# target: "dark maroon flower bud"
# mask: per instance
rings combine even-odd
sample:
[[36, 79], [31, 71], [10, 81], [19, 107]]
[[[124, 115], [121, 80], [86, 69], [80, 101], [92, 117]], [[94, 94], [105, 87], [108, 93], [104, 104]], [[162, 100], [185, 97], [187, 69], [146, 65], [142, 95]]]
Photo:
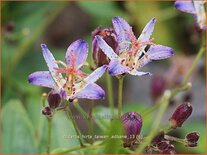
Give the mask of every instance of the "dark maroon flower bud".
[[199, 140], [200, 134], [199, 133], [195, 131], [196, 132], [192, 132], [186, 135], [185, 140], [186, 138], [187, 144], [186, 145], [190, 147], [196, 147], [197, 145], [197, 141]]
[[170, 142], [166, 140], [162, 141], [161, 142], [157, 144], [157, 148], [161, 151], [163, 151], [167, 150], [170, 145]]
[[55, 92], [55, 91], [52, 90], [49, 94], [47, 99], [48, 101], [48, 105], [49, 103], [50, 108], [54, 109], [58, 107], [60, 104], [62, 100], [60, 94]]
[[165, 135], [163, 131], [162, 131], [158, 133], [153, 139], [151, 143], [153, 145], [155, 145], [164, 140], [164, 135]]
[[171, 127], [175, 129], [175, 128], [179, 127], [183, 126], [182, 125], [188, 118], [191, 114], [193, 109], [190, 103], [184, 103], [180, 105], [179, 105], [175, 111], [172, 116], [169, 120]]
[[95, 63], [97, 67], [99, 67], [105, 64], [108, 64], [109, 62], [108, 58], [107, 57], [102, 51], [99, 47], [95, 38], [96, 34], [97, 35], [101, 36], [106, 43], [107, 43], [115, 52], [118, 45], [118, 43], [116, 41], [116, 36], [114, 30], [115, 29], [109, 28], [102, 29], [99, 27], [95, 29], [92, 33], [92, 45], [93, 57], [94, 63]]
[[159, 98], [164, 92], [165, 88], [165, 81], [163, 77], [160, 77], [156, 76], [158, 77], [153, 77], [151, 81], [151, 96], [153, 100], [155, 100]]
[[198, 143], [196, 142], [187, 142], [186, 146], [191, 147], [197, 147], [198, 145]]
[[140, 115], [138, 113], [134, 112], [128, 112], [126, 113], [125, 114], [121, 116], [121, 120], [123, 124], [124, 128], [124, 132], [126, 136], [126, 138], [124, 140], [124, 147], [129, 147], [136, 141], [137, 135], [138, 137], [141, 131], [142, 125], [142, 119]]
[[175, 154], [176, 152], [175, 153], [175, 149], [174, 145], [170, 144], [166, 150], [162, 151], [162, 154]]
[[42, 114], [49, 118], [51, 118], [53, 116], [53, 112], [51, 108], [47, 106], [46, 108], [45, 106], [43, 110], [42, 108]]

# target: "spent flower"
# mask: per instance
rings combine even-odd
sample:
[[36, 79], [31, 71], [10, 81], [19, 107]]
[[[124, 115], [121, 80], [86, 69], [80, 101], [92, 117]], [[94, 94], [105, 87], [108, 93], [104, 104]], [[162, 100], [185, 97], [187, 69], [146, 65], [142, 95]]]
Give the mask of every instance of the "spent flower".
[[[153, 60], [157, 60], [164, 59], [171, 57], [174, 53], [172, 48], [166, 46], [158, 45], [154, 44], [152, 40], [150, 37], [154, 29], [154, 27], [156, 20], [155, 18], [151, 19], [147, 25], [146, 25], [138, 39], [135, 36], [132, 30], [132, 27], [123, 19], [119, 17], [114, 17], [112, 20], [113, 26], [115, 31], [118, 44], [118, 46], [115, 50], [110, 47], [104, 40], [101, 36], [97, 35], [96, 38], [99, 46], [102, 50], [108, 57], [110, 60], [109, 66], [108, 68], [109, 74], [116, 76], [116, 75], [120, 75], [126, 73], [128, 73], [132, 75], [136, 75], [140, 76], [145, 75], [150, 75], [150, 73], [148, 72], [143, 72], [139, 71], [141, 68]], [[146, 46], [150, 46], [148, 50], [146, 50]]]
[[[29, 75], [28, 79], [29, 83], [40, 86], [45, 87], [51, 88], [57, 93], [59, 93], [62, 99], [71, 100], [76, 98], [99, 99], [105, 97], [105, 92], [101, 87], [94, 83], [96, 81], [102, 76], [105, 71], [107, 67], [105, 65], [98, 68], [89, 75], [88, 75], [81, 70], [82, 66], [86, 63], [86, 61], [88, 54], [88, 44], [83, 40], [77, 40], [70, 45], [67, 50], [65, 58], [67, 63], [60, 61], [56, 61], [52, 54], [49, 50], [45, 44], [41, 44], [43, 56], [47, 64], [49, 71], [38, 71], [33, 73]], [[61, 64], [64, 68], [59, 68], [57, 64]]]
[[116, 36], [113, 28], [107, 28], [103, 29], [99, 27], [95, 29], [92, 33], [92, 45], [93, 59], [96, 66], [99, 67], [101, 66], [109, 63], [109, 61], [107, 57], [103, 52], [98, 45], [97, 40], [95, 38], [96, 34], [97, 35], [101, 36], [106, 43], [107, 43], [115, 52], [118, 45], [118, 43], [116, 41]]

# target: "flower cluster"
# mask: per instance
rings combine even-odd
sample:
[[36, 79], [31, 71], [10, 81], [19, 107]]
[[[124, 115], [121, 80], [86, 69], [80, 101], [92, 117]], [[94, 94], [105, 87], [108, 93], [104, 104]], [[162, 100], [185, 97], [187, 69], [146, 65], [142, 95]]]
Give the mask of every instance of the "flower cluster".
[[[107, 28], [103, 29], [99, 27], [92, 32], [92, 49], [95, 66], [90, 74], [85, 73], [82, 69], [84, 65], [87, 65], [88, 47], [88, 43], [85, 41], [80, 39], [72, 43], [67, 49], [65, 57], [65, 62], [55, 59], [53, 55], [45, 44], [41, 44], [42, 52], [43, 56], [48, 68], [48, 71], [38, 71], [29, 75], [28, 79], [29, 83], [39, 86], [51, 88], [51, 91], [48, 93], [47, 98], [48, 105], [43, 107], [42, 114], [45, 115], [50, 120], [53, 116], [55, 110], [63, 108], [64, 110], [65, 103], [69, 103], [76, 99], [102, 99], [106, 96], [104, 90], [98, 85], [95, 83], [107, 70], [110, 75], [119, 77], [128, 74], [138, 76], [151, 75], [151, 73], [141, 71], [142, 67], [155, 60], [160, 60], [169, 58], [174, 55], [174, 50], [169, 47], [157, 44], [154, 41], [151, 37], [155, 25], [156, 19], [152, 18], [146, 25], [137, 39], [130, 25], [123, 19], [119, 17], [114, 17], [112, 20], [113, 28]], [[120, 117], [120, 118], [124, 128], [124, 133], [126, 137], [123, 144], [124, 147], [130, 147], [140, 143], [143, 139], [139, 138], [141, 132], [143, 121], [142, 116], [136, 112], [127, 112]], [[171, 142], [176, 140], [163, 131], [162, 131], [156, 135], [148, 147], [147, 151], [157, 151], [160, 153], [175, 153], [175, 148]], [[177, 108], [169, 120], [169, 125], [171, 129], [175, 129], [182, 126], [182, 125], [192, 113], [192, 107], [190, 103], [184, 103]], [[192, 13], [194, 13], [201, 28], [205, 26], [203, 22], [204, 18], [200, 2], [191, 2], [184, 4], [184, 2], [178, 1], [175, 4], [178, 9]], [[157, 100], [163, 93], [165, 89], [165, 81], [160, 78], [155, 78], [152, 87], [151, 96], [152, 94], [154, 100]], [[199, 138], [199, 132], [193, 132], [186, 135], [185, 139], [180, 140], [187, 146], [192, 147], [197, 146], [197, 142]], [[194, 11], [189, 7], [193, 4]]]

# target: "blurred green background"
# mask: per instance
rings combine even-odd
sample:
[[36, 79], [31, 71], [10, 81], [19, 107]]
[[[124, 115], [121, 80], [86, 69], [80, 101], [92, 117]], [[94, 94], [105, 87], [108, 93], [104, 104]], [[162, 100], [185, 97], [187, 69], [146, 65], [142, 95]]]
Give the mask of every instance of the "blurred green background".
[[[30, 73], [40, 70], [48, 70], [41, 53], [40, 44], [45, 42], [49, 48], [57, 59], [64, 60], [65, 52], [70, 43], [80, 38], [87, 40], [90, 46], [88, 62], [92, 64], [91, 47], [91, 33], [97, 26], [108, 27], [112, 26], [111, 19], [116, 16], [120, 16], [130, 23], [133, 27], [134, 32], [138, 36], [142, 29], [151, 18], [156, 17], [157, 21], [153, 34], [154, 42], [171, 47], [176, 51], [176, 56], [182, 55], [187, 58], [196, 54], [199, 48], [201, 32], [197, 30], [192, 16], [188, 14], [177, 11], [173, 6], [173, 2], [146, 2], [142, 1], [110, 2], [94, 2], [80, 1], [78, 2], [1, 2], [1, 26], [2, 30], [1, 43], [1, 62], [1, 77], [2, 83], [1, 87], [2, 93], [1, 103], [2, 107], [1, 113], [2, 121], [2, 153], [41, 153], [45, 151], [47, 141], [46, 137], [47, 133], [46, 118], [41, 113], [41, 94], [50, 90], [38, 87], [28, 84], [27, 78]], [[185, 134], [195, 130], [200, 132], [201, 136], [198, 147], [194, 148], [187, 148], [181, 145], [176, 146], [177, 153], [206, 153], [205, 95], [205, 61], [204, 57], [199, 69], [193, 82], [195, 97], [193, 101], [195, 112], [192, 117], [182, 128], [177, 130], [173, 134], [177, 135], [184, 138]], [[149, 89], [149, 85], [151, 78], [145, 79], [138, 77], [130, 77], [126, 79], [124, 94], [124, 111], [135, 111], [139, 112], [151, 104]], [[72, 140], [64, 139], [65, 135], [75, 135], [73, 127], [62, 113], [58, 111], [53, 122], [52, 135], [52, 149], [68, 147], [78, 145], [78, 140]], [[147, 68], [154, 71], [153, 74], [163, 74], [168, 70], [171, 63], [166, 61], [155, 63]], [[108, 113], [107, 102], [107, 95], [106, 99], [101, 101], [95, 101], [95, 106], [94, 113]], [[146, 135], [153, 120], [151, 115], [151, 118], [144, 121], [144, 126], [141, 134]], [[96, 120], [97, 127], [102, 125], [102, 130], [107, 130], [106, 126], [110, 123], [105, 120]], [[79, 102], [86, 110], [90, 105], [90, 101], [84, 100]], [[176, 106], [169, 107], [169, 115], [164, 118], [162, 122], [166, 122], [173, 110]], [[79, 125], [83, 133], [86, 133], [87, 128], [81, 124], [85, 122], [79, 120]], [[99, 80], [99, 84], [106, 90], [104, 77]], [[144, 92], [140, 86], [140, 80], [145, 82], [146, 91]], [[130, 88], [130, 80], [133, 78], [133, 83]], [[146, 94], [146, 100], [140, 98]], [[116, 87], [116, 80], [114, 77], [114, 87]], [[102, 133], [98, 129], [95, 133]], [[73, 109], [73, 113], [78, 113]], [[138, 93], [138, 99], [135, 98]], [[116, 97], [116, 90], [114, 94]]]

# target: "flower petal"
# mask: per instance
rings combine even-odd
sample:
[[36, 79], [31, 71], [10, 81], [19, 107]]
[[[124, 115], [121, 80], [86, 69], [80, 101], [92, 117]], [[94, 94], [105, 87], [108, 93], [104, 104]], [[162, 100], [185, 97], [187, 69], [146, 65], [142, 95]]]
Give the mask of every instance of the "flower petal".
[[131, 27], [125, 20], [119, 17], [114, 17], [112, 20], [113, 26], [115, 31], [117, 35], [117, 41], [119, 44], [119, 49], [118, 49], [120, 52], [124, 51], [128, 51], [130, 47], [130, 43], [127, 42], [131, 42], [131, 41], [132, 38], [136, 39], [136, 37], [135, 37]]
[[127, 72], [128, 70], [129, 72], [129, 67], [128, 67], [121, 65], [119, 61], [117, 60], [113, 60], [109, 63], [108, 70], [109, 74], [115, 76], [115, 75], [119, 75]]
[[168, 58], [172, 56], [173, 56], [174, 52], [172, 48], [166, 46], [158, 45], [152, 45], [147, 52], [148, 58], [152, 60], [159, 60]]
[[196, 10], [195, 9], [192, 1], [176, 1], [175, 4], [175, 8], [181, 11], [194, 14], [196, 13]]
[[65, 60], [66, 58], [66, 63], [68, 66], [69, 68], [74, 62], [75, 68], [80, 68], [86, 61], [88, 54], [88, 43], [85, 41], [80, 39], [74, 42], [69, 46], [67, 50]]
[[204, 7], [204, 2], [202, 1], [194, 1], [194, 5], [196, 13], [196, 19], [198, 24], [201, 29], [205, 30], [206, 28], [206, 15]]
[[104, 65], [98, 68], [94, 71], [88, 76], [84, 79], [84, 82], [88, 84], [90, 84], [96, 82], [104, 73], [107, 67], [108, 66]]
[[142, 42], [149, 41], [150, 37], [151, 36], [154, 29], [154, 27], [156, 20], [155, 18], [152, 18], [147, 24], [142, 31], [142, 32], [138, 39], [138, 42]]
[[51, 88], [55, 89], [56, 87], [56, 85], [49, 71], [37, 71], [39, 72], [35, 72], [29, 75], [28, 78], [28, 82], [34, 85], [45, 87]]
[[114, 50], [102, 39], [103, 38], [97, 35], [95, 38], [96, 38], [98, 44], [101, 49], [107, 56], [110, 60], [117, 59], [118, 59], [118, 55], [114, 52]]
[[150, 57], [143, 56], [139, 61], [139, 68], [141, 68], [152, 61], [152, 60], [148, 58]]
[[92, 83], [88, 85], [83, 89], [79, 92], [77, 92], [73, 97], [72, 95], [71, 99], [79, 98], [94, 99], [101, 99], [105, 97], [105, 93], [103, 89], [101, 87], [94, 83]]
[[45, 60], [50, 72], [52, 76], [52, 77], [58, 86], [61, 87], [63, 83], [62, 79], [63, 79], [62, 75], [55, 70], [56, 68], [57, 70], [58, 66], [54, 57], [45, 44], [41, 44], [41, 45], [43, 56]]
[[130, 71], [129, 70], [129, 74], [136, 76], [148, 76], [146, 75], [150, 76], [153, 75], [149, 72], [142, 72], [134, 70]]

